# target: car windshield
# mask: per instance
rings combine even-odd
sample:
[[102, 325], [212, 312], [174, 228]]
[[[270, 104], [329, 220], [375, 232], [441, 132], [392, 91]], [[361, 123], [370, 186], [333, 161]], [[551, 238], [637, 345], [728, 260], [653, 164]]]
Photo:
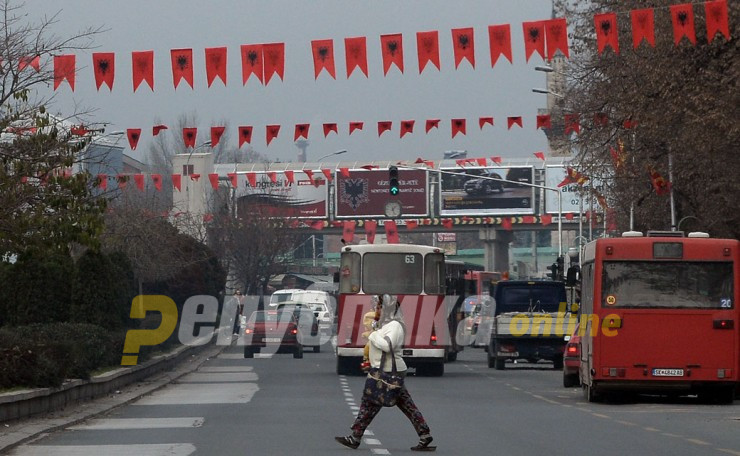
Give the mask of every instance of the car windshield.
[[564, 294], [564, 290], [555, 286], [545, 285], [539, 285], [530, 286], [525, 285], [521, 286], [502, 287], [499, 299], [497, 301], [497, 313], [514, 312], [558, 312], [560, 302], [565, 300]]
[[256, 311], [251, 314], [249, 322], [254, 323], [262, 323], [277, 322], [281, 321], [286, 322], [290, 321], [293, 317], [291, 312], [273, 311]]

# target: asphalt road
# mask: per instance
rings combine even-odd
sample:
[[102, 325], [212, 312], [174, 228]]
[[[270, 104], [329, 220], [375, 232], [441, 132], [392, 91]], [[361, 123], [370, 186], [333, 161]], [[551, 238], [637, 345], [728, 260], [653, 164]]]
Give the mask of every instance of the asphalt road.
[[[364, 378], [335, 375], [335, 357], [328, 345], [318, 355], [307, 350], [303, 359], [293, 359], [291, 354], [258, 355], [253, 359], [243, 359], [240, 347], [232, 346], [191, 374], [170, 385], [106, 415], [35, 440], [12, 451], [11, 455], [134, 455], [138, 456], [231, 455], [292, 455], [409, 454], [417, 439], [410, 424], [397, 408], [383, 410], [370, 427], [360, 448], [355, 452], [334, 443], [333, 436], [348, 434], [359, 400]], [[453, 363], [448, 364], [442, 378], [407, 377], [408, 388], [431, 427], [438, 454], [459, 455], [646, 455], [740, 455], [740, 400], [730, 406], [701, 404], [694, 398], [675, 400], [647, 397], [596, 404], [585, 403], [579, 388], [562, 388], [562, 373], [545, 364], [508, 365], [505, 371], [488, 369], [483, 350], [467, 350]]]

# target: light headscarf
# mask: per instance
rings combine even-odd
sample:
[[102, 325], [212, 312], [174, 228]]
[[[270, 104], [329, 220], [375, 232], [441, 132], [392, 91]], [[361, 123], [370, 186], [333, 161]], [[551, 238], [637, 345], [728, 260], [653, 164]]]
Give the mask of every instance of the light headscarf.
[[398, 321], [402, 326], [405, 332], [405, 323], [400, 308], [400, 303], [399, 303], [396, 295], [383, 294], [382, 299], [382, 305], [379, 323], [379, 327], [383, 326], [391, 321]]

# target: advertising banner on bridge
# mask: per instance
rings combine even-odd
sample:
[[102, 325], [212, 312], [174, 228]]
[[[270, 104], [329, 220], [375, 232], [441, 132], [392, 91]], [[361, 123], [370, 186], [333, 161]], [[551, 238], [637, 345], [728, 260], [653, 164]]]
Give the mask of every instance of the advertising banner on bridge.
[[336, 202], [336, 218], [381, 217], [385, 217], [385, 205], [392, 200], [399, 201], [401, 206], [401, 215], [422, 217], [428, 215], [428, 179], [426, 170], [398, 169], [400, 195], [394, 196], [389, 195], [389, 177], [387, 168], [374, 170], [349, 170], [349, 178], [341, 173], [336, 172], [336, 190], [335, 194]]
[[[601, 180], [589, 177], [587, 181], [580, 186], [575, 182], [568, 183], [559, 188], [562, 199], [562, 211], [564, 214], [571, 213], [577, 214], [583, 211], [593, 210], [599, 212], [603, 211], [593, 194], [589, 200], [590, 189], [593, 184], [598, 192], [603, 193]], [[559, 184], [566, 180], [567, 174], [566, 166], [556, 165], [547, 165], [545, 172], [545, 186], [550, 187], [557, 188]], [[558, 197], [556, 192], [547, 190], [545, 193], [545, 211], [549, 214], [558, 214]], [[581, 206], [581, 198], [583, 198], [583, 202]]]
[[245, 179], [245, 185], [240, 185], [237, 191], [238, 208], [256, 205], [264, 205], [277, 216], [284, 216], [300, 218], [325, 218], [328, 214], [328, 187], [326, 177], [313, 175], [313, 182], [305, 173], [295, 170], [292, 183], [283, 172], [255, 172], [256, 178], [253, 186], [249, 178]]
[[532, 184], [534, 176], [534, 168], [530, 166], [511, 167], [507, 168], [475, 167], [441, 169], [441, 178], [440, 199], [440, 216], [467, 215], [491, 215], [534, 214], [535, 188], [510, 182], [502, 182], [495, 179]]

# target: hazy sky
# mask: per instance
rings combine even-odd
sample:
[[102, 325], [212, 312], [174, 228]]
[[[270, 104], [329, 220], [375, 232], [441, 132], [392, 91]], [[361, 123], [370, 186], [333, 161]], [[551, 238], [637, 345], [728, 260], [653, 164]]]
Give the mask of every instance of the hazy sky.
[[[377, 0], [370, 2], [355, 0], [199, 0], [104, 0], [26, 0], [29, 16], [60, 14], [54, 32], [68, 36], [87, 26], [104, 26], [108, 31], [96, 37], [97, 49], [77, 53], [78, 74], [74, 93], [65, 82], [56, 92], [56, 103], [50, 110], [65, 115], [80, 109], [95, 109], [90, 121], [109, 123], [108, 131], [143, 128], [138, 150], [126, 152], [140, 159], [151, 138], [151, 126], [158, 122], [173, 126], [182, 114], [197, 115], [198, 144], [207, 139], [211, 125], [227, 125], [230, 131], [229, 142], [236, 148], [238, 125], [254, 125], [253, 147], [268, 157], [282, 161], [294, 161], [298, 151], [293, 141], [295, 123], [311, 123], [308, 160], [342, 149], [348, 150], [341, 160], [440, 159], [444, 150], [468, 150], [468, 157], [532, 158], [532, 153], [546, 149], [545, 135], [534, 128], [537, 109], [545, 106], [547, 96], [531, 92], [532, 87], [545, 87], [545, 75], [533, 69], [544, 62], [536, 54], [525, 64], [521, 22], [550, 18], [551, 2], [544, 0]], [[266, 87], [253, 78], [243, 87], [239, 49], [241, 44], [285, 42], [285, 80], [274, 77]], [[511, 23], [514, 64], [502, 57], [491, 69], [487, 26]], [[356, 69], [348, 81], [345, 70], [344, 37], [367, 36], [369, 79]], [[131, 51], [154, 50], [156, 89], [152, 92], [145, 83], [132, 92]], [[416, 32], [439, 30], [441, 71], [429, 63], [420, 76], [416, 50]], [[405, 71], [402, 75], [394, 66], [384, 77], [379, 35], [402, 32]], [[454, 69], [451, 28], [474, 27], [476, 67], [472, 69], [466, 60]], [[323, 72], [315, 81], [310, 40], [334, 39], [337, 80]], [[170, 49], [192, 47], [194, 58], [194, 90], [182, 80], [177, 90], [173, 89]], [[208, 89], [205, 71], [204, 48], [228, 46], [227, 86], [217, 80]], [[95, 89], [91, 52], [116, 52], [116, 78], [112, 92], [105, 86]], [[451, 138], [450, 118], [467, 118], [467, 135]], [[282, 124], [280, 136], [268, 146], [264, 145], [266, 124]], [[416, 120], [415, 132], [399, 139], [400, 120]], [[506, 116], [523, 116], [524, 128], [506, 129]], [[323, 136], [322, 123], [338, 122], [339, 135]], [[393, 130], [377, 137], [377, 121], [393, 120]], [[424, 134], [425, 119], [441, 118], [440, 129]], [[365, 121], [365, 128], [349, 137], [347, 129], [349, 121]], [[479, 130], [478, 117], [494, 116], [496, 125]]]

